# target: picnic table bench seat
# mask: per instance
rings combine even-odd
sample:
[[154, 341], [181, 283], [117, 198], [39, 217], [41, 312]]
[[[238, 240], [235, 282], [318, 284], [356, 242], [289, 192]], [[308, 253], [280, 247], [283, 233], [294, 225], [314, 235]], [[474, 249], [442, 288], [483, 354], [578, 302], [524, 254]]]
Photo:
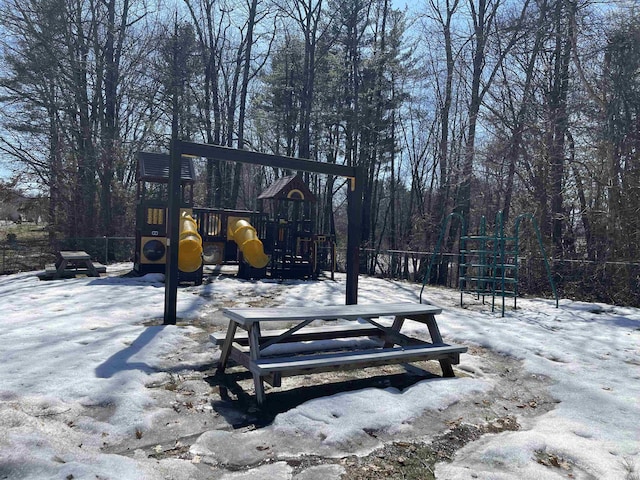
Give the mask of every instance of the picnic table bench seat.
[[[281, 386], [281, 377], [338, 370], [345, 370], [392, 364], [401, 364], [427, 360], [439, 360], [444, 377], [454, 377], [452, 365], [459, 363], [459, 355], [467, 351], [465, 346], [444, 344], [434, 316], [441, 312], [440, 308], [432, 305], [403, 303], [395, 304], [300, 307], [272, 308], [240, 308], [224, 309], [223, 314], [229, 318], [229, 326], [224, 337], [212, 333], [211, 341], [222, 348], [218, 372], [225, 372], [229, 357], [250, 371], [253, 375], [257, 404], [262, 405], [266, 399], [263, 382], [276, 386]], [[405, 320], [414, 320], [427, 325], [431, 338], [431, 343], [405, 335], [400, 330]], [[271, 322], [285, 322], [295, 325], [287, 329], [261, 331], [261, 326]], [[375, 320], [383, 316], [392, 316], [394, 321], [391, 326], [384, 325]], [[318, 327], [308, 325], [317, 320], [326, 321], [325, 325]], [[337, 323], [338, 319], [349, 323]]]
[[446, 345], [441, 346], [419, 345], [412, 346], [331, 353], [326, 353], [315, 355], [263, 358], [255, 361], [254, 370], [262, 376], [274, 373], [285, 373], [290, 376], [331, 371], [371, 367], [394, 364], [408, 363], [429, 360], [447, 359], [452, 363], [459, 364], [459, 354], [466, 352], [466, 347]]

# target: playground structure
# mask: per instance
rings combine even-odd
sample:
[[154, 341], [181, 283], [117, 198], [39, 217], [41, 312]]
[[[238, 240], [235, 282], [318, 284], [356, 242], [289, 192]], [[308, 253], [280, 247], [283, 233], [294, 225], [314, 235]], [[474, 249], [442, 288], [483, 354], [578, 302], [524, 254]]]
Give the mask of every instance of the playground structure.
[[[318, 278], [318, 247], [324, 244], [331, 249], [333, 269], [335, 250], [332, 236], [314, 234], [308, 206], [315, 198], [301, 178], [294, 175], [280, 178], [257, 198], [261, 206], [267, 204], [271, 215], [265, 212], [194, 207], [193, 199], [194, 171], [191, 158], [182, 157], [180, 180], [180, 212], [178, 252], [178, 283], [202, 283], [204, 265], [238, 264], [238, 275], [242, 278]], [[134, 270], [140, 274], [166, 271], [167, 236], [168, 183], [170, 156], [161, 154], [139, 152], [137, 178], [138, 183], [136, 235]]]
[[182, 192], [181, 181], [182, 160], [184, 156], [243, 164], [260, 165], [294, 171], [336, 176], [347, 179], [347, 220], [345, 304], [350, 305], [358, 303], [358, 286], [360, 243], [362, 220], [362, 197], [363, 171], [361, 167], [333, 164], [277, 155], [266, 154], [258, 152], [184, 141], [178, 139], [178, 133], [175, 128], [172, 132], [168, 170], [167, 192], [168, 198], [166, 215], [168, 226], [168, 233], [167, 237], [170, 242], [166, 256], [166, 268], [164, 314], [164, 325], [175, 325], [177, 318], [177, 294], [179, 281], [178, 258], [179, 222]]
[[335, 269], [335, 238], [330, 235], [315, 234], [310, 214], [310, 205], [318, 201], [301, 177], [294, 175], [281, 177], [258, 196], [262, 211], [266, 213], [261, 218], [267, 252], [272, 258], [269, 265], [270, 276], [280, 278], [317, 278], [319, 271], [318, 253], [321, 246], [330, 251], [330, 266], [332, 273]]
[[514, 232], [512, 236], [506, 236], [504, 226], [502, 212], [498, 211], [496, 215], [494, 234], [487, 234], [486, 218], [482, 215], [477, 235], [470, 235], [467, 231], [467, 225], [463, 217], [455, 212], [450, 214], [444, 219], [439, 238], [429, 263], [420, 294], [420, 300], [422, 304], [422, 295], [426, 284], [430, 279], [444, 240], [448, 225], [455, 217], [459, 222], [459, 271], [458, 280], [460, 292], [460, 303], [462, 307], [464, 293], [473, 294], [484, 303], [487, 296], [491, 296], [492, 311], [495, 311], [495, 297], [502, 297], [501, 314], [505, 314], [505, 298], [510, 297], [514, 298], [514, 310], [517, 306], [520, 240], [520, 228], [523, 220], [530, 220], [545, 267], [546, 274], [558, 307], [558, 297], [549, 262], [544, 247], [541, 234], [533, 214], [525, 213], [518, 216], [514, 224]]
[[[164, 273], [168, 247], [166, 210], [168, 195], [168, 173], [169, 163], [166, 155], [147, 153], [141, 153], [138, 157], [137, 182], [137, 197], [134, 269], [138, 274], [157, 273]], [[203, 263], [201, 259], [202, 243], [193, 214], [193, 186], [195, 182], [195, 175], [192, 163], [189, 158], [182, 158], [180, 184], [180, 204], [178, 272], [179, 283], [202, 284]]]

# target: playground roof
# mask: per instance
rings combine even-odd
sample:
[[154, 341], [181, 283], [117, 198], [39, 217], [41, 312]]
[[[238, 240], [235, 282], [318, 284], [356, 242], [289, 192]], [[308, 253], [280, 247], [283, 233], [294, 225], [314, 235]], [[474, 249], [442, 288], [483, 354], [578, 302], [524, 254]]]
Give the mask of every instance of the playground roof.
[[291, 175], [282, 177], [276, 181], [259, 195], [257, 199], [272, 199], [279, 200], [302, 201], [316, 202], [317, 199], [307, 186], [300, 176], [296, 175]]
[[[169, 177], [169, 172], [170, 156], [166, 154], [143, 152], [138, 152], [138, 168], [137, 175], [139, 180], [163, 183], [168, 183]], [[181, 160], [181, 183], [195, 183], [195, 173], [193, 163], [191, 158], [183, 156]]]

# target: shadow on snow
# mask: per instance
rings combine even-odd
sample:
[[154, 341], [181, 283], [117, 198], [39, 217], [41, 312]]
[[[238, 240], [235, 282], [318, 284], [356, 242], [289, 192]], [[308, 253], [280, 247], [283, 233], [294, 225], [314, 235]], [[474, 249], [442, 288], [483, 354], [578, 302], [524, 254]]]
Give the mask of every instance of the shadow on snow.
[[130, 358], [139, 352], [153, 340], [164, 328], [164, 326], [146, 327], [142, 332], [129, 346], [113, 355], [95, 369], [96, 376], [99, 378], [110, 378], [119, 372], [127, 370], [139, 370], [145, 373], [150, 374], [158, 370], [143, 362], [129, 362]]

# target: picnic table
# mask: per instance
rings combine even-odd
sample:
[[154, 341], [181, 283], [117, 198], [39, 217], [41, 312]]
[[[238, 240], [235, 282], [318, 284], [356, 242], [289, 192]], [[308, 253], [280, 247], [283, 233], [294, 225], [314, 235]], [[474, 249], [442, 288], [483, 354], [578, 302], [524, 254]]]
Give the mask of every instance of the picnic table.
[[[257, 405], [263, 405], [266, 399], [263, 381], [275, 387], [281, 386], [281, 377], [305, 374], [429, 360], [438, 360], [444, 377], [454, 377], [452, 365], [459, 363], [459, 355], [467, 351], [466, 347], [444, 343], [435, 316], [443, 311], [440, 307], [426, 304], [400, 303], [386, 304], [269, 308], [223, 308], [223, 315], [229, 318], [228, 330], [223, 338], [212, 333], [211, 340], [222, 348], [218, 368], [218, 373], [224, 373], [230, 359], [247, 368], [253, 375]], [[431, 343], [401, 333], [401, 328], [407, 319], [425, 324], [430, 334]], [[262, 327], [274, 322], [287, 322], [292, 327], [282, 330], [263, 330]], [[346, 343], [344, 339], [353, 339], [357, 337], [369, 337], [373, 342]], [[385, 316], [394, 317], [391, 326], [382, 325], [377, 319]], [[310, 323], [320, 319], [328, 323], [319, 327], [309, 327]]]
[[49, 279], [72, 278], [80, 274], [83, 274], [90, 277], [99, 277], [101, 273], [106, 273], [106, 267], [96, 262], [93, 262], [89, 254], [83, 251], [60, 251], [57, 256], [56, 264], [47, 265], [44, 272], [38, 275], [40, 279]]

